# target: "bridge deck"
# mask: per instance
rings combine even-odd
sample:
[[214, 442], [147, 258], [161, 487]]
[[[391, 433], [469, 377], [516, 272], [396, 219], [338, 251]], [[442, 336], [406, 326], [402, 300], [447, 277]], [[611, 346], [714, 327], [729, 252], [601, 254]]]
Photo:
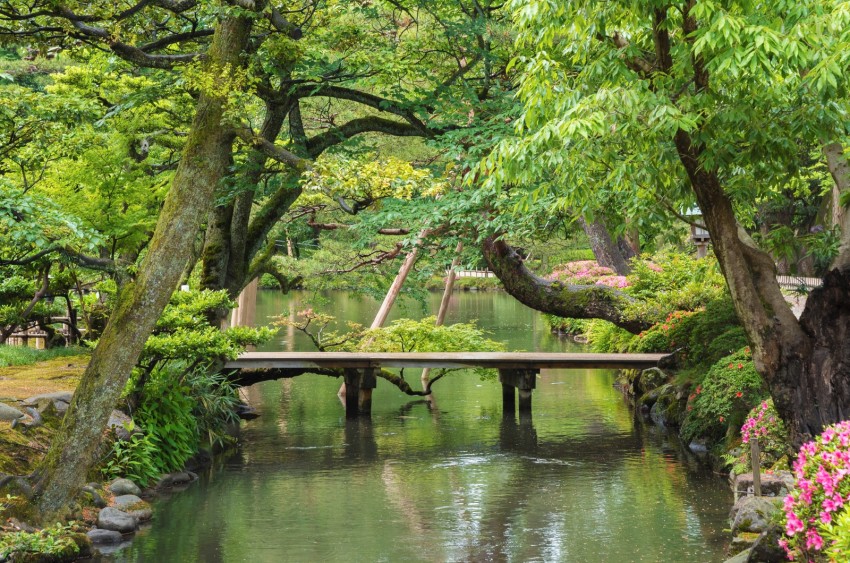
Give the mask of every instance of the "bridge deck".
[[501, 369], [604, 368], [611, 369], [643, 369], [657, 366], [666, 354], [613, 354], [579, 353], [477, 352], [399, 353], [322, 352], [249, 352], [225, 364], [226, 369], [345, 368], [410, 367], [429, 368], [458, 368], [479, 367]]

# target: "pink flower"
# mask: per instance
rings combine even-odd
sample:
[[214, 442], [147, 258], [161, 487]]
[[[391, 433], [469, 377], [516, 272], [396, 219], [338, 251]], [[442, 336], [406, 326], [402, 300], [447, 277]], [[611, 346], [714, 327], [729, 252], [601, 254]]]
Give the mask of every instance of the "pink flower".
[[799, 532], [803, 531], [805, 527], [803, 523], [799, 518], [794, 512], [787, 513], [786, 532], [787, 535], [792, 536]]
[[823, 540], [815, 529], [809, 529], [806, 533], [806, 549], [810, 549], [821, 550], [823, 547]]

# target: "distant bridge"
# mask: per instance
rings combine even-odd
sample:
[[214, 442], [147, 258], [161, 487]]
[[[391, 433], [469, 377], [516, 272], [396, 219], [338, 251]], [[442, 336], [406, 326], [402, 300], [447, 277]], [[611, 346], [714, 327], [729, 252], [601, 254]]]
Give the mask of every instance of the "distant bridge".
[[505, 412], [515, 412], [517, 393], [519, 398], [519, 412], [530, 412], [532, 395], [540, 369], [643, 369], [656, 367], [669, 356], [665, 354], [536, 353], [516, 352], [389, 353], [330, 352], [250, 352], [224, 364], [225, 369], [238, 370], [268, 370], [269, 376], [253, 380], [283, 378], [285, 370], [304, 373], [312, 369], [342, 369], [346, 390], [346, 417], [371, 414], [372, 389], [376, 386], [375, 370], [383, 368], [487, 368], [498, 369], [503, 392], [503, 405]]

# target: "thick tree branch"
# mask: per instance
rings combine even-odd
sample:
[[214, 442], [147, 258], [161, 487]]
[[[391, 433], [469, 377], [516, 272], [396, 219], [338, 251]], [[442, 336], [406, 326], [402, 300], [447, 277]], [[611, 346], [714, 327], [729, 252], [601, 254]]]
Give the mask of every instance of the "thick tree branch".
[[276, 145], [272, 142], [257, 135], [250, 128], [244, 127], [232, 128], [232, 132], [239, 138], [248, 145], [262, 152], [267, 156], [279, 162], [287, 165], [300, 172], [310, 168], [310, 162], [283, 148]]
[[329, 148], [345, 140], [366, 132], [380, 132], [395, 136], [421, 137], [426, 135], [421, 128], [408, 124], [375, 116], [366, 117], [353, 119], [339, 127], [328, 130], [308, 140], [307, 147], [308, 152], [312, 158], [316, 158]]
[[586, 286], [568, 285], [543, 279], [528, 270], [519, 254], [503, 240], [492, 236], [485, 239], [482, 245], [482, 250], [490, 268], [496, 275], [510, 294], [524, 304], [534, 309], [563, 317], [576, 318], [596, 318], [606, 320], [633, 333], [638, 333], [650, 327], [651, 323], [639, 319], [627, 317], [622, 309], [632, 298], [610, 287], [597, 285]]
[[330, 84], [320, 84], [310, 85], [306, 84], [298, 87], [293, 94], [296, 98], [317, 97], [327, 97], [352, 101], [368, 106], [380, 111], [394, 114], [404, 119], [412, 125], [420, 128], [424, 136], [428, 130], [427, 125], [417, 118], [413, 112], [395, 101], [357, 90]]

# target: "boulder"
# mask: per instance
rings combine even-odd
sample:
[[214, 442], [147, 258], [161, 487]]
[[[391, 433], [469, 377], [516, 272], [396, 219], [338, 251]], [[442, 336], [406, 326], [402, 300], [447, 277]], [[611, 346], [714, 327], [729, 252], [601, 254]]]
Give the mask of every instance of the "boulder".
[[778, 525], [774, 524], [770, 524], [766, 530], [760, 535], [753, 546], [750, 556], [746, 561], [754, 563], [777, 563], [786, 561], [786, 555], [783, 549], [779, 546], [778, 541], [784, 537], [784, 530]]
[[135, 495], [137, 498], [141, 493], [141, 489], [131, 480], [123, 478], [118, 478], [111, 482], [108, 487], [109, 491], [118, 496], [125, 495]]
[[113, 499], [113, 506], [135, 517], [140, 522], [150, 520], [152, 516], [152, 511], [150, 505], [136, 495], [128, 494], [118, 496]]
[[123, 534], [134, 532], [138, 526], [136, 518], [114, 507], [106, 507], [100, 511], [97, 521], [98, 528], [119, 532]]
[[642, 371], [636, 379], [634, 383], [636, 394], [642, 395], [665, 384], [669, 378], [668, 375], [658, 368], [650, 368]]
[[780, 510], [780, 504], [777, 499], [773, 498], [759, 497], [743, 497], [736, 502], [730, 513], [730, 518], [732, 521], [732, 531], [734, 535], [743, 532], [751, 532], [760, 533], [766, 530], [771, 520], [772, 516]]
[[724, 563], [746, 563], [749, 561], [749, 557], [751, 552], [750, 550], [746, 550], [739, 553], [731, 558], [726, 560]]
[[730, 545], [728, 552], [731, 555], [737, 554], [743, 551], [750, 550], [753, 546], [760, 535], [756, 533], [745, 532], [734, 537]]
[[122, 534], [114, 530], [98, 529], [97, 528], [89, 531], [87, 535], [93, 544], [111, 544], [120, 543], [123, 539]]
[[136, 495], [130, 494], [125, 494], [117, 496], [113, 499], [113, 506], [121, 510], [125, 510], [131, 507], [140, 503], [148, 504]]
[[[787, 495], [793, 486], [793, 477], [790, 472], [783, 471], [775, 473], [760, 473], [761, 495], [769, 497], [778, 497]], [[733, 487], [736, 500], [741, 496], [753, 494], [753, 474], [751, 472], [737, 475], [734, 479], [734, 485]]]
[[194, 481], [198, 477], [193, 473], [183, 471], [185, 472], [176, 472], [162, 475], [157, 485], [157, 488], [168, 488], [186, 485]]
[[0, 403], [0, 420], [9, 421], [16, 420], [23, 417], [24, 413], [15, 408], [8, 405], [4, 403]]
[[87, 485], [82, 488], [82, 492], [90, 497], [92, 505], [98, 508], [104, 508], [108, 505], [100, 493], [101, 492], [91, 485]]
[[48, 393], [30, 397], [22, 401], [22, 406], [38, 407], [42, 408], [45, 404], [53, 402], [62, 402], [69, 404], [71, 401], [73, 393], [69, 391], [62, 391], [58, 392]]
[[682, 416], [682, 404], [679, 391], [676, 386], [670, 384], [666, 384], [656, 389], [661, 391], [650, 410], [650, 417], [655, 424], [662, 427], [679, 427]]
[[120, 440], [129, 440], [132, 434], [143, 434], [142, 430], [137, 427], [130, 416], [118, 410], [113, 410], [107, 422], [107, 429], [112, 430], [117, 438]]
[[649, 408], [653, 407], [659, 398], [664, 392], [667, 389], [672, 386], [670, 384], [666, 384], [651, 390], [646, 393], [639, 398], [638, 403], [641, 407], [645, 406]]

